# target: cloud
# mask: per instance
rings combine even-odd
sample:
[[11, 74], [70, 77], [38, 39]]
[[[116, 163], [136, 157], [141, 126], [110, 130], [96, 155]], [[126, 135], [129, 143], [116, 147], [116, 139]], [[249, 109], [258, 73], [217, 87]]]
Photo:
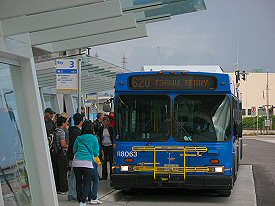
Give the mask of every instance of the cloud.
[[92, 48], [97, 51], [102, 58], [121, 66], [124, 53], [128, 59], [128, 68], [135, 70], [139, 70], [143, 65], [158, 64], [159, 60], [158, 46], [160, 49], [161, 64], [180, 65], [202, 64], [207, 65], [213, 64], [220, 65], [227, 70], [233, 70], [236, 62], [236, 45], [239, 45], [239, 59], [240, 67], [244, 69], [250, 70], [254, 68], [263, 68], [275, 72], [275, 14], [272, 9], [275, 8], [275, 1], [268, 0], [264, 3], [260, 0], [233, 0], [229, 1], [225, 0], [206, 0], [207, 10], [173, 17], [171, 20], [150, 24], [147, 27], [149, 37], [141, 39], [111, 44]]

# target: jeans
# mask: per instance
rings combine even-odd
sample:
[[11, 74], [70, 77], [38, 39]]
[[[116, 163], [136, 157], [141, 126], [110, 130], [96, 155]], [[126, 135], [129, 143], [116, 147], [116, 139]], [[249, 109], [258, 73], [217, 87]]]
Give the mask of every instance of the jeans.
[[93, 169], [91, 168], [73, 167], [76, 179], [76, 187], [78, 203], [79, 202], [85, 203], [91, 190], [91, 183], [92, 179]]
[[93, 182], [91, 190], [88, 196], [88, 201], [95, 200], [97, 199], [98, 190], [99, 186], [99, 176], [97, 168], [98, 167], [96, 163], [95, 162], [94, 167], [92, 174], [92, 182]]
[[68, 200], [72, 200], [77, 198], [76, 187], [76, 179], [73, 168], [71, 165], [71, 169], [68, 173]]
[[108, 177], [107, 164], [107, 163], [109, 159], [110, 169], [110, 177], [111, 175], [112, 170], [113, 158], [113, 146], [102, 146], [102, 149], [104, 154], [104, 158], [102, 164], [102, 178], [106, 178]]

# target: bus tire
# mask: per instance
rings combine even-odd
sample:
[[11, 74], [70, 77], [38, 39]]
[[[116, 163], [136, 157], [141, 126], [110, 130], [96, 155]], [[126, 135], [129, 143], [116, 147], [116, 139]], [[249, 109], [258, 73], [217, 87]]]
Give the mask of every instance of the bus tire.
[[218, 190], [216, 191], [219, 196], [222, 197], [229, 197], [231, 194], [231, 189], [227, 190]]

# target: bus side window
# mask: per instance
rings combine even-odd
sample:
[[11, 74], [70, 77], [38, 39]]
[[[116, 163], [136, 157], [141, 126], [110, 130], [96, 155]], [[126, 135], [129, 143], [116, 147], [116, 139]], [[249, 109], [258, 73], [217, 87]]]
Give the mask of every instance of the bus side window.
[[[242, 123], [241, 118], [242, 118], [241, 113], [241, 103], [237, 103], [239, 102], [234, 98], [233, 99], [233, 103], [232, 101], [233, 109], [233, 128], [234, 136], [237, 138], [242, 136], [242, 126], [241, 121]], [[237, 107], [239, 106], [240, 108]]]

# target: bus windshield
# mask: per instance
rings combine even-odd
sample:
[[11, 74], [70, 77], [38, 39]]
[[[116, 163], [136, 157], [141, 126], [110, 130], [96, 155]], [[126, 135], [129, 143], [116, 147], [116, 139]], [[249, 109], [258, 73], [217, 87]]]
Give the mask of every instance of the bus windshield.
[[171, 101], [169, 96], [165, 95], [121, 95], [116, 98], [116, 119], [117, 139], [124, 141], [143, 141], [147, 142], [158, 141], [165, 141], [170, 138], [170, 134], [171, 122], [170, 117], [171, 113], [170, 104]]
[[225, 141], [229, 140], [230, 136], [230, 101], [228, 96], [224, 95], [180, 95], [175, 98], [174, 104], [173, 121], [173, 137], [178, 141], [193, 141], [197, 142], [202, 141]]

